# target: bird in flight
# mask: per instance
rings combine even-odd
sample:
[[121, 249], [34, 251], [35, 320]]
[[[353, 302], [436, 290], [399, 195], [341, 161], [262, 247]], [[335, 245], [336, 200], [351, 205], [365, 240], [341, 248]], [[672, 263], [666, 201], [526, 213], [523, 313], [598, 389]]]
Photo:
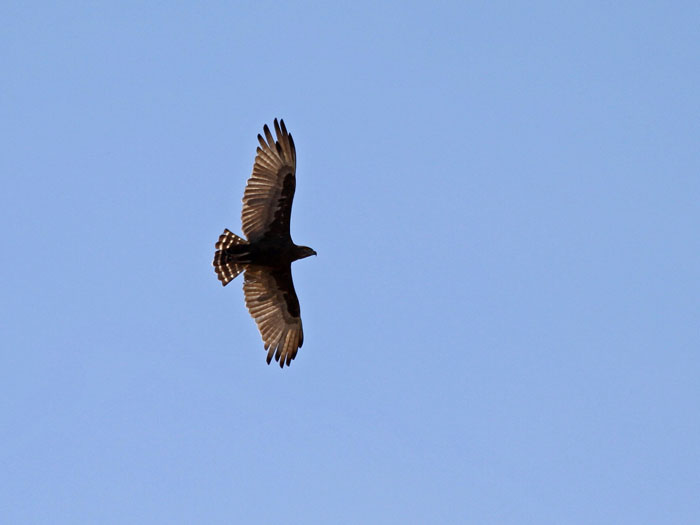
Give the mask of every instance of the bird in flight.
[[267, 125], [263, 127], [264, 137], [258, 133], [259, 143], [251, 177], [248, 179], [243, 198], [242, 217], [242, 229], [247, 241], [226, 229], [218, 238], [213, 265], [218, 278], [224, 287], [241, 273], [245, 271], [243, 287], [246, 306], [258, 326], [267, 354], [267, 364], [274, 358], [282, 367], [289, 366], [303, 343], [303, 332], [299, 302], [294, 288], [291, 271], [291, 262], [317, 254], [312, 248], [295, 245], [290, 236], [290, 219], [296, 183], [296, 153], [292, 135], [288, 133], [283, 120], [274, 119], [276, 141]]

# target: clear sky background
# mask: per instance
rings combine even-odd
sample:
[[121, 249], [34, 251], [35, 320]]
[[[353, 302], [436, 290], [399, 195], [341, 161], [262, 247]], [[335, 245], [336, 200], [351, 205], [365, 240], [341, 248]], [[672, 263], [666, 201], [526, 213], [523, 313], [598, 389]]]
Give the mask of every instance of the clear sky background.
[[[1, 270], [0, 523], [368, 523], [591, 524], [697, 523], [700, 516], [700, 9], [697, 2], [260, 2], [2, 3], [0, 10], [0, 170]], [[240, 233], [240, 204], [262, 125], [283, 116], [298, 145], [298, 182], [292, 224], [294, 241], [314, 247], [319, 255], [293, 265], [307, 338], [289, 370], [266, 365], [260, 336], [244, 305], [240, 279], [222, 289], [211, 266], [215, 241], [225, 227]]]

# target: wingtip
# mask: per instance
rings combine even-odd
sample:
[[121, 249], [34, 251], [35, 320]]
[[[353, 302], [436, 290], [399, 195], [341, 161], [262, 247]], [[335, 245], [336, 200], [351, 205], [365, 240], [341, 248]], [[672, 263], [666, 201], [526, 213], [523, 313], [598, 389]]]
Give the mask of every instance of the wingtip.
[[275, 117], [274, 122], [274, 126], [277, 138], [278, 138], [278, 140], [282, 138], [283, 135], [279, 124], [277, 119]]

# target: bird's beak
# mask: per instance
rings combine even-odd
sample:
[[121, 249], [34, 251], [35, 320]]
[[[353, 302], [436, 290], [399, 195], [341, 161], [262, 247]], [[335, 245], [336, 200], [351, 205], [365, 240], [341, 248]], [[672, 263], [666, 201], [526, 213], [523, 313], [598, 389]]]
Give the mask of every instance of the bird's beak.
[[312, 254], [315, 256], [317, 256], [317, 252], [316, 251], [312, 251]]

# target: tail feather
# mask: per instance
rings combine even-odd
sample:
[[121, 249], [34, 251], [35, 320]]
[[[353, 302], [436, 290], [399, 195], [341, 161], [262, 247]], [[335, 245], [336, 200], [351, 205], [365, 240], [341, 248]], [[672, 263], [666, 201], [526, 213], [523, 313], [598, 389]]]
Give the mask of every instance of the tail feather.
[[216, 250], [213, 263], [214, 268], [218, 278], [224, 287], [245, 269], [245, 265], [240, 263], [240, 261], [236, 254], [232, 253], [230, 249], [235, 246], [247, 244], [245, 240], [226, 229], [225, 229], [215, 246]]

